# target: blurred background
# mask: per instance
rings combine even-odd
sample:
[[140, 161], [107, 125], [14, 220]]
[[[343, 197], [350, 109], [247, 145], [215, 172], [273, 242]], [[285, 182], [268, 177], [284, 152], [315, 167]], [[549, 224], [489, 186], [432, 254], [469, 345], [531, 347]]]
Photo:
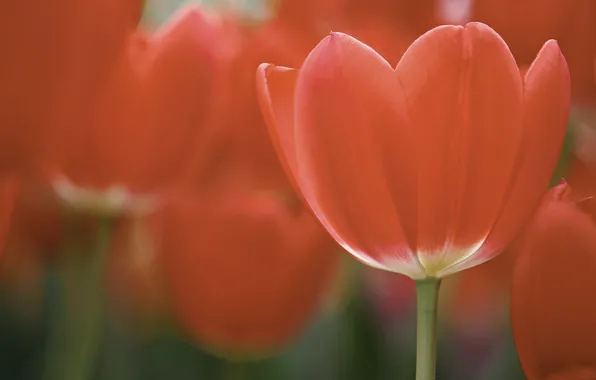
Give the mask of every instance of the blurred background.
[[[591, 1], [437, 0], [146, 0], [141, 27], [150, 33], [171, 21], [171, 17], [190, 4], [200, 7], [207, 21], [217, 24], [218, 34], [207, 41], [218, 46], [213, 76], [218, 78], [212, 94], [210, 130], [205, 136], [203, 164], [197, 172], [204, 201], [129, 221], [118, 227], [105, 264], [104, 291], [100, 343], [91, 378], [115, 380], [215, 379], [360, 380], [411, 379], [415, 377], [415, 288], [410, 279], [365, 267], [335, 245], [301, 206], [276, 158], [259, 111], [254, 88], [255, 70], [263, 61], [297, 68], [315, 44], [331, 30], [349, 33], [378, 50], [393, 66], [413, 40], [436, 25], [477, 20], [490, 24], [505, 38], [522, 69], [531, 62], [545, 40], [558, 38], [570, 64], [574, 86], [574, 108], [569, 133], [553, 183], [564, 177], [588, 195], [596, 185], [596, 119], [594, 115], [594, 7]], [[0, 379], [23, 380], [42, 379], [56, 318], [60, 318], [63, 290], [78, 287], [76, 279], [64, 286], [63, 266], [56, 264], [55, 255], [72, 241], [56, 231], [56, 217], [32, 201], [30, 186], [23, 185], [14, 213], [1, 268], [0, 289]], [[511, 335], [508, 317], [509, 283], [514, 256], [506, 252], [492, 261], [444, 280], [441, 292], [437, 379], [523, 379]], [[76, 316], [71, 321], [73, 331], [79, 321]]]

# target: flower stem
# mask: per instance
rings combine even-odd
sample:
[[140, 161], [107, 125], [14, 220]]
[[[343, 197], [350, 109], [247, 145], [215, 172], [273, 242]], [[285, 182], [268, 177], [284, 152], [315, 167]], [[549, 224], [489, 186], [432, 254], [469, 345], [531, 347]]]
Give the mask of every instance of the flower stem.
[[[101, 341], [104, 299], [102, 290], [103, 260], [109, 246], [112, 224], [111, 218], [102, 217], [98, 221], [95, 249], [89, 253], [74, 248], [74, 252], [66, 252], [60, 271], [60, 303], [51, 323], [52, 329], [48, 348], [45, 378], [49, 380], [86, 380], [92, 377], [94, 363]], [[67, 236], [76, 240], [78, 236]]]
[[417, 350], [416, 373], [416, 380], [434, 380], [436, 368], [436, 345], [437, 315], [438, 297], [441, 280], [436, 278], [429, 278], [416, 281], [417, 299]]
[[244, 380], [246, 377], [246, 372], [247, 364], [241, 361], [234, 361], [236, 360], [226, 360], [224, 364], [222, 380]]

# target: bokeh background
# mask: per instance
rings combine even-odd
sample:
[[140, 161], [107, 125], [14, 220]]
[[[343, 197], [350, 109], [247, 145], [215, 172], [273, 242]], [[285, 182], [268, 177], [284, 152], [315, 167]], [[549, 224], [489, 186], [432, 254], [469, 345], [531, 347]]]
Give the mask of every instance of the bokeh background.
[[[240, 363], [199, 342], [156, 300], [159, 286], [152, 262], [145, 266], [122, 259], [112, 264], [124, 268], [125, 275], [110, 277], [108, 286], [115, 295], [105, 317], [105, 326], [94, 378], [110, 380], [222, 379], [355, 380], [413, 379], [415, 375], [415, 291], [412, 280], [364, 267], [334, 244], [331, 255], [337, 255], [338, 265], [327, 288], [320, 296], [320, 305], [302, 322], [303, 326], [276, 353]], [[442, 22], [460, 23], [470, 18], [472, 0], [458, 0], [431, 2], [426, 0], [396, 1], [402, 8], [395, 12], [390, 1], [347, 1], [343, 8], [337, 5], [340, 1], [293, 1], [221, 0], [190, 1], [176, 0], [147, 0], [142, 23], [144, 28], [155, 30], [181, 7], [193, 3], [235, 25], [239, 45], [230, 44], [231, 55], [236, 54], [230, 80], [237, 94], [251, 94], [255, 68], [260, 62], [280, 59], [279, 64], [294, 65], [330, 30], [348, 32], [370, 44], [394, 65], [410, 42], [425, 31]], [[509, 284], [514, 257], [507, 251], [484, 265], [447, 278], [442, 285], [439, 318], [438, 379], [505, 379], [510, 380], [523, 379], [511, 335], [508, 310]], [[40, 257], [39, 249], [30, 249], [20, 235], [18, 240], [13, 229], [2, 263], [0, 284], [0, 379], [20, 380], [41, 379], [52, 317], [60, 305], [57, 271]], [[239, 134], [218, 142], [223, 156], [230, 150], [250, 146], [248, 155], [273, 157], [262, 121], [255, 122], [254, 104], [239, 104], [225, 125], [245, 125]], [[571, 120], [569, 134], [553, 184], [568, 174], [574, 164], [579, 178], [592, 178], [588, 163], [579, 159], [594, 151], [593, 130], [579, 112], [580, 117]], [[515, 21], [532, 13], [510, 7], [503, 11], [512, 21], [503, 23], [504, 36], [532, 35], [537, 27], [529, 21], [525, 30], [517, 30]], [[305, 274], [301, 280], [306, 288], [313, 279]], [[268, 308], [277, 305], [254, 304], [246, 308]], [[126, 272], [131, 264], [135, 271], [132, 282]]]

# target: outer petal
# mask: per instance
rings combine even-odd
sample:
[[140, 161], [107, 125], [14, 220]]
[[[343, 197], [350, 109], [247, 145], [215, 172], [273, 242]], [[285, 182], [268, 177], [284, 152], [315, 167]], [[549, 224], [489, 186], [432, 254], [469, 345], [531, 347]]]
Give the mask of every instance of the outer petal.
[[[511, 320], [517, 350], [527, 379], [592, 379], [596, 373], [596, 352], [593, 348], [596, 344], [596, 333], [593, 326], [596, 315], [596, 304], [592, 302], [596, 287], [596, 225], [594, 216], [584, 212], [563, 195], [549, 200], [540, 208], [518, 251], [519, 257], [515, 267], [512, 289], [511, 306]], [[560, 192], [560, 186], [551, 190], [551, 195]]]
[[522, 134], [522, 84], [516, 64], [506, 45], [494, 31], [485, 25], [471, 22], [466, 27], [446, 26], [436, 28], [419, 38], [408, 50], [396, 68], [396, 72], [405, 90], [411, 119], [416, 133], [418, 166], [418, 254], [429, 275], [435, 275], [446, 267], [475, 253], [488, 234], [496, 219], [505, 194]]
[[416, 211], [415, 158], [410, 127], [402, 91], [392, 69], [384, 59], [366, 45], [344, 34], [332, 33], [312, 51], [301, 69], [296, 86], [295, 142], [297, 169], [294, 174], [305, 198], [321, 222], [341, 245], [367, 264], [406, 274], [414, 278], [424, 276], [411, 250], [416, 241]]
[[535, 209], [542, 195], [546, 190], [552, 174], [556, 166], [562, 145], [564, 141], [569, 113], [569, 75], [566, 63], [555, 41], [548, 41], [526, 74], [524, 96], [524, 133], [522, 147], [519, 151], [515, 171], [509, 183], [509, 191], [498, 219], [485, 244], [478, 253], [468, 260], [448, 269], [450, 273], [485, 262], [500, 252], [517, 234]]
[[294, 176], [297, 171], [297, 165], [294, 136], [295, 132], [294, 123], [294, 95], [298, 71], [293, 69], [266, 64], [261, 64], [257, 71], [257, 93], [262, 112], [277, 154], [296, 192], [302, 194]]

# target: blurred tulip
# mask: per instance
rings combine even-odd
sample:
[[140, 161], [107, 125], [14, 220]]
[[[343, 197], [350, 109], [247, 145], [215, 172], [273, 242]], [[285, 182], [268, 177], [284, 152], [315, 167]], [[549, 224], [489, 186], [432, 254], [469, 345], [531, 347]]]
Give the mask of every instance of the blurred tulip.
[[596, 107], [596, 2], [589, 0], [578, 0], [571, 2], [566, 2], [570, 7], [572, 4], [572, 15], [565, 27], [562, 35], [559, 39], [562, 50], [568, 62], [571, 76], [571, 83], [573, 102], [575, 106], [592, 108]]
[[573, 104], [596, 106], [596, 79], [594, 72], [596, 53], [596, 3], [591, 0], [579, 0], [575, 1], [557, 0], [542, 1], [532, 0], [474, 0], [472, 4], [472, 20], [486, 23], [496, 30], [506, 41], [520, 66], [529, 65], [545, 41], [551, 39], [557, 39], [567, 60], [571, 76]]
[[564, 139], [569, 110], [569, 78], [565, 61], [555, 41], [547, 42], [524, 78], [520, 77], [515, 61], [502, 39], [486, 25], [472, 22], [465, 27], [447, 26], [435, 28], [413, 43], [395, 69], [369, 47], [344, 34], [332, 33], [311, 52], [300, 71], [266, 64], [260, 67], [257, 76], [262, 106], [274, 142], [292, 180], [330, 234], [348, 251], [368, 265], [408, 275], [412, 278], [441, 277], [483, 263], [496, 255], [510, 242], [533, 211], [547, 187]]
[[485, 23], [495, 29], [505, 40], [520, 65], [527, 65], [532, 62], [546, 40], [560, 38], [563, 31], [571, 17], [575, 3], [564, 0], [550, 0], [546, 1], [526, 0], [473, 0], [471, 20]]
[[112, 214], [135, 209], [147, 210], [154, 206], [154, 196], [162, 194], [183, 175], [196, 155], [195, 149], [209, 116], [214, 73], [218, 62], [217, 49], [218, 26], [204, 17], [198, 7], [183, 8], [167, 25], [148, 38], [139, 33], [130, 37], [124, 50], [109, 74], [103, 77], [103, 85], [94, 92], [89, 88], [87, 102], [79, 113], [58, 116], [64, 128], [56, 137], [46, 166], [58, 194], [68, 205], [83, 209], [98, 209]]
[[236, 355], [258, 355], [279, 349], [297, 334], [313, 314], [332, 280], [338, 257], [333, 250], [335, 246], [308, 211], [301, 208], [298, 212], [273, 194], [261, 194], [228, 189], [222, 193], [182, 199], [170, 208], [165, 226], [163, 258], [174, 311], [183, 327], [200, 342], [219, 352]]
[[205, 144], [186, 189], [188, 194], [177, 199], [164, 210], [163, 252], [158, 257], [163, 260], [166, 288], [171, 299], [174, 314], [182, 326], [200, 343], [217, 352], [235, 355], [257, 355], [280, 348], [295, 336], [316, 311], [319, 302], [323, 303], [337, 266], [336, 246], [317, 222], [300, 204], [287, 181], [269, 137], [258, 103], [253, 74], [260, 63], [268, 57], [299, 65], [309, 51], [308, 36], [300, 34], [279, 19], [275, 19], [253, 30], [238, 24], [238, 20], [224, 17], [227, 36], [217, 42], [226, 47], [225, 59], [218, 68], [211, 116], [209, 120], [209, 145]]
[[556, 380], [560, 379], [579, 380], [596, 378], [596, 355], [593, 348], [596, 344], [596, 337], [593, 326], [596, 315], [596, 305], [592, 300], [596, 287], [594, 273], [596, 269], [596, 208], [592, 198], [578, 203], [570, 199], [570, 188], [564, 184], [552, 189], [541, 206], [518, 248], [518, 257], [515, 267], [511, 299], [511, 319], [516, 346], [523, 369], [529, 380]]
[[0, 82], [2, 86], [0, 93], [0, 122], [2, 126], [0, 156], [0, 172], [27, 164], [38, 158], [47, 138], [54, 132], [47, 123], [52, 114], [61, 111], [75, 113], [88, 88], [96, 88], [101, 81], [102, 76], [115, 60], [127, 34], [134, 28], [140, 16], [143, 4], [141, 0], [105, 0], [97, 1], [61, 0], [55, 1], [36, 0], [24, 2], [17, 1], [4, 4], [0, 16], [0, 45], [2, 53], [0, 61]]

